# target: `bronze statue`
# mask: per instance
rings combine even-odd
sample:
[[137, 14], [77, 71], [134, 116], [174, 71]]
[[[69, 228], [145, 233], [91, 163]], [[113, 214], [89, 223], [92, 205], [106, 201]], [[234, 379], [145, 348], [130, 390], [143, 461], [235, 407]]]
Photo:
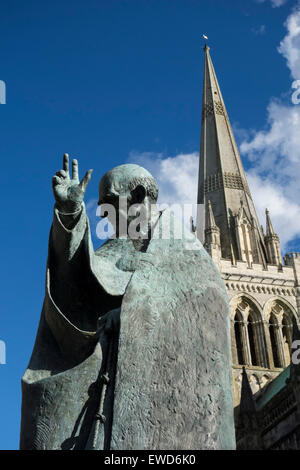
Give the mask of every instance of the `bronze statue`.
[[[56, 202], [50, 235], [44, 303], [33, 353], [22, 381], [22, 400], [21, 449], [231, 449], [235, 447], [231, 377], [231, 362], [228, 302], [225, 287], [215, 265], [198, 240], [167, 210], [159, 212], [156, 207], [158, 192], [157, 184], [149, 172], [137, 165], [120, 165], [103, 176], [99, 188], [99, 204], [113, 225], [116, 235], [104, 243], [96, 252], [93, 248], [83, 199], [92, 171], [90, 169], [79, 183], [77, 160], [72, 161], [72, 179], [69, 175], [69, 158], [65, 154], [63, 168], [53, 178], [53, 190]], [[110, 207], [116, 210], [116, 219], [109, 212]], [[183, 237], [173, 236], [179, 231]]]

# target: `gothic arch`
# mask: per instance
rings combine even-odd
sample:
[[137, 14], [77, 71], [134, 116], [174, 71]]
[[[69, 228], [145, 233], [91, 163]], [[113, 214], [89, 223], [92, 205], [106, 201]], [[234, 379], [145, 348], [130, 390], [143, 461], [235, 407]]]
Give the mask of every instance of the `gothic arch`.
[[263, 307], [252, 295], [247, 292], [241, 292], [231, 298], [230, 303], [230, 309], [231, 317], [233, 320], [234, 312], [234, 308], [236, 304], [240, 298], [244, 297], [247, 302], [247, 299], [254, 305], [259, 312], [263, 313]]
[[298, 317], [295, 308], [286, 300], [278, 296], [274, 296], [265, 303], [263, 311], [263, 317], [267, 325], [268, 323], [267, 334], [266, 333], [267, 339], [269, 358], [271, 367], [284, 368], [290, 364], [290, 354], [292, 339], [292, 332], [295, 325], [298, 327]]
[[269, 367], [268, 358], [266, 354], [266, 344], [264, 334], [264, 330], [262, 318], [262, 308], [257, 301], [248, 294], [242, 293], [231, 299], [230, 304], [231, 327], [232, 343], [232, 351], [233, 363], [241, 365], [249, 365], [263, 367]]
[[270, 308], [270, 303], [278, 301], [281, 304], [291, 311], [299, 326], [299, 322], [297, 313], [295, 308], [289, 301], [282, 297], [277, 295], [278, 296], [273, 296], [266, 301], [263, 306], [263, 316], [267, 321], [268, 312], [269, 306]]

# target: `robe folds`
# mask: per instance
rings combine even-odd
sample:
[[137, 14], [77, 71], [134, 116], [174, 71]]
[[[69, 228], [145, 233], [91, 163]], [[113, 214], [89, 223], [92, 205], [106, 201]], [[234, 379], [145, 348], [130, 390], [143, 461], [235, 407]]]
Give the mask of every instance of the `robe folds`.
[[82, 212], [72, 230], [65, 228], [56, 209], [50, 234], [44, 303], [35, 344], [29, 364], [22, 379], [21, 449], [108, 449], [112, 450], [203, 449], [235, 449], [231, 368], [229, 309], [225, 286], [215, 265], [199, 241], [176, 220], [168, 210], [162, 212], [146, 252], [136, 251], [130, 239], [110, 239], [95, 252], [92, 245], [88, 219], [83, 205]]

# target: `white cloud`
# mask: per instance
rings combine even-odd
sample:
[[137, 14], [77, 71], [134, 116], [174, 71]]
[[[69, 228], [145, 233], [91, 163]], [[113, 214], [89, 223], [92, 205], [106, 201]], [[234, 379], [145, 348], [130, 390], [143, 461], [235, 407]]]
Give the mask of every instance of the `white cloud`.
[[272, 6], [275, 7], [279, 7], [286, 3], [289, 0], [271, 0]]
[[300, 235], [300, 206], [284, 195], [280, 187], [272, 181], [269, 181], [268, 178], [264, 178], [255, 171], [249, 171], [247, 174], [247, 178], [254, 201], [258, 217], [261, 222], [265, 220], [265, 208], [269, 209], [273, 225], [276, 232], [280, 235], [281, 249], [285, 253], [288, 247], [288, 242]]
[[[288, 0], [270, 0], [271, 2], [272, 7], [274, 8], [279, 7], [285, 4]], [[256, 0], [257, 3], [263, 3], [267, 0]]]
[[[270, 212], [274, 227], [281, 239], [282, 250], [286, 249], [290, 241], [300, 236], [300, 187], [299, 183], [300, 175], [300, 105], [295, 105], [291, 102], [285, 103], [279, 99], [271, 99], [267, 111], [268, 116], [265, 130], [256, 131], [252, 136], [244, 139], [240, 147], [242, 154], [246, 155], [252, 164], [252, 168], [249, 172], [249, 182], [257, 209], [261, 220], [264, 216], [263, 211], [267, 205]], [[293, 79], [300, 78], [300, 9], [298, 5], [292, 12], [285, 23], [287, 34], [281, 42], [278, 51], [285, 57]]]
[[[159, 188], [158, 204], [161, 205], [161, 209], [165, 208], [165, 204], [169, 206], [178, 205], [183, 209], [185, 205], [193, 205], [191, 214], [189, 211], [189, 207], [187, 206], [187, 211], [183, 220], [186, 226], [190, 228], [189, 220], [192, 215], [196, 221], [197, 206], [198, 175], [199, 161], [199, 153], [195, 152], [187, 154], [179, 154], [175, 156], [166, 156], [159, 153], [146, 152], [140, 153], [135, 151], [130, 153], [129, 161], [142, 166], [152, 173], [158, 184]], [[180, 216], [180, 212], [174, 211], [175, 215]]]
[[139, 164], [149, 170], [156, 180], [159, 186], [159, 203], [171, 205], [177, 203], [197, 203], [197, 187], [199, 160], [199, 154], [195, 152], [188, 154], [179, 154], [174, 157], [170, 156], [167, 157], [162, 154], [149, 152], [137, 153], [139, 152], [131, 152], [129, 159], [131, 163]]
[[285, 23], [288, 33], [281, 42], [278, 51], [285, 57], [292, 76], [295, 80], [300, 79], [300, 3], [288, 18]]
[[260, 26], [256, 28], [252, 28], [251, 32], [252, 31], [255, 35], [264, 35], [266, 32], [266, 26], [264, 25], [260, 25]]

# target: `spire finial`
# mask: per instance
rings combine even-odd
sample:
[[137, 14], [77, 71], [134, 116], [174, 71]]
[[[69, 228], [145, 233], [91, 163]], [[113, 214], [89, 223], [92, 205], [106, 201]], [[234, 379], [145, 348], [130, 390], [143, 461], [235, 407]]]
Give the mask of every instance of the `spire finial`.
[[207, 44], [208, 37], [204, 34], [202, 34], [202, 36], [205, 42], [204, 50], [205, 52], [210, 50], [209, 46]]

